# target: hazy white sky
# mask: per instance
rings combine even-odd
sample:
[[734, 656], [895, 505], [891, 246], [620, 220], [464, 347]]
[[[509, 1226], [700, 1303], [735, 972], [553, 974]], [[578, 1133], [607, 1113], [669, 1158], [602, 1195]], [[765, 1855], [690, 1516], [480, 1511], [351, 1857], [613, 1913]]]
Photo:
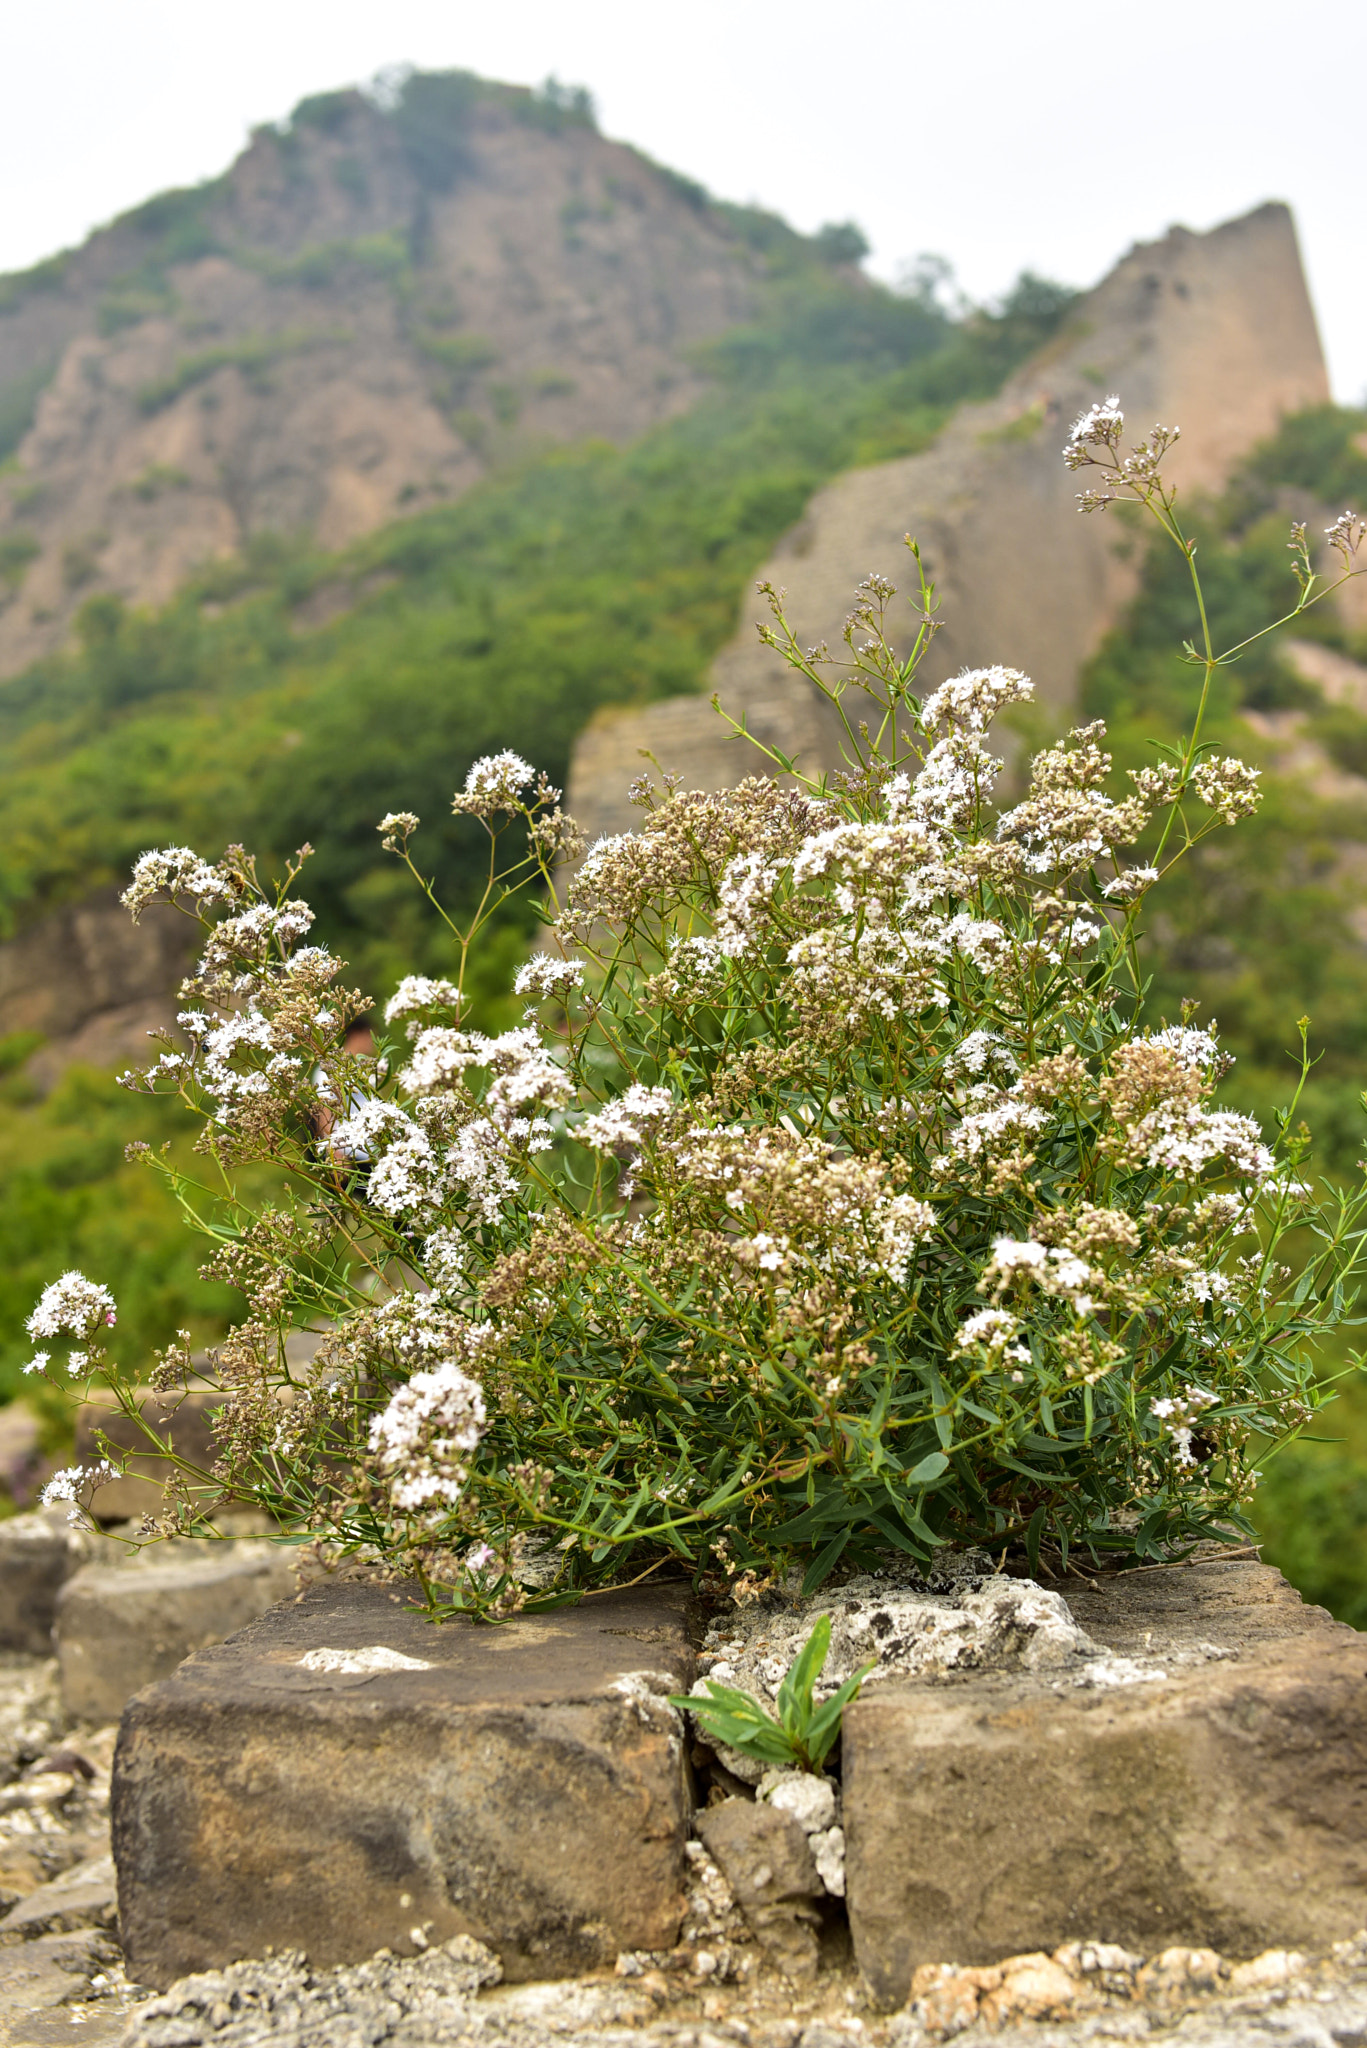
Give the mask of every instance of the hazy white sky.
[[239, 149], [251, 124], [281, 118], [303, 94], [361, 80], [401, 60], [532, 83], [551, 73], [592, 89], [605, 133], [632, 142], [731, 199], [759, 201], [806, 228], [853, 216], [874, 244], [873, 269], [889, 278], [920, 250], [948, 255], [971, 296], [992, 296], [1024, 266], [1082, 285], [1094, 281], [1132, 241], [1157, 235], [1175, 220], [1202, 229], [1272, 196], [1294, 205], [1338, 397], [1357, 402], [1367, 391], [1367, 281], [1361, 160], [1367, 24], [1361, 7], [1311, 0], [1033, 0], [689, 0], [685, 6], [606, 0], [233, 0], [213, 7], [200, 0], [7, 0], [0, 85], [0, 269], [21, 268], [159, 189], [217, 173]]

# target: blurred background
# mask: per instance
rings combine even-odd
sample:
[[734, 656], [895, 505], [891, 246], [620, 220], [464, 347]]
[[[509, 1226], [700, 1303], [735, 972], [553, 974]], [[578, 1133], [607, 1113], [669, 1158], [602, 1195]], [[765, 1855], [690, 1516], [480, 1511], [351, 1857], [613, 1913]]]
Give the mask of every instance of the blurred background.
[[[441, 966], [441, 939], [385, 865], [373, 825], [391, 807], [429, 819], [421, 851], [455, 901], [470, 889], [472, 847], [444, 806], [475, 754], [510, 744], [543, 765], [596, 823], [614, 829], [643, 743], [699, 778], [734, 778], [704, 719], [711, 687], [800, 727], [804, 712], [754, 667], [754, 578], [774, 562], [816, 631], [839, 630], [825, 594], [895, 562], [904, 530], [925, 537], [959, 658], [1033, 663], [1051, 713], [1107, 717], [1120, 769], [1190, 717], [1188, 674], [1172, 654], [1194, 624], [1179, 575], [1121, 520], [1083, 542], [1057, 456], [1070, 407], [1112, 388], [1186, 429], [1184, 484], [1221, 637], [1237, 641], [1284, 607], [1286, 525], [1367, 502], [1367, 279], [1354, 152], [1366, 29], [1343, 10], [1145, 0], [1145, 6], [869, 4], [838, 19], [806, 0], [697, 0], [684, 16], [606, 1], [476, 7], [461, 0], [241, 0], [230, 14], [151, 1], [57, 0], [7, 24], [7, 112], [0, 139], [0, 1011], [0, 1507], [24, 1506], [69, 1435], [69, 1416], [22, 1380], [23, 1321], [45, 1280], [74, 1264], [118, 1293], [120, 1364], [138, 1372], [179, 1327], [209, 1343], [233, 1314], [150, 1175], [123, 1160], [130, 1139], [189, 1146], [176, 1112], [119, 1091], [114, 1077], [172, 1015], [185, 944], [173, 922], [127, 926], [116, 887], [146, 845], [246, 840], [270, 865], [308, 838], [319, 930], [379, 998], [405, 968]], [[1319, 1062], [1302, 1106], [1326, 1175], [1356, 1170], [1367, 1072], [1367, 608], [1353, 592], [1222, 677], [1218, 735], [1263, 768], [1269, 798], [1257, 822], [1211, 844], [1153, 929], [1155, 1018], [1193, 997], [1239, 1055], [1228, 1099], [1263, 1116], [1289, 1098], [1296, 1018], [1308, 1012]], [[1367, 1626], [1367, 1406], [1351, 1372], [1321, 1434], [1271, 1459], [1256, 1513], [1272, 1555], [1310, 1596]], [[493, 1022], [529, 929], [510, 917], [486, 957], [480, 998]]]

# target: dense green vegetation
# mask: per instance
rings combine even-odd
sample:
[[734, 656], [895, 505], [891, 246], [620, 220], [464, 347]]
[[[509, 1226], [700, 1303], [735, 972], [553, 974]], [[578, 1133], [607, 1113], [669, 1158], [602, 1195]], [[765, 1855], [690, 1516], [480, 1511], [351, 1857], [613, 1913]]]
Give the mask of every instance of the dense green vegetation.
[[[407, 966], [443, 964], [441, 938], [380, 851], [375, 821], [389, 808], [416, 808], [426, 821], [419, 845], [452, 900], [469, 894], [474, 839], [447, 807], [474, 756], [510, 744], [562, 781], [573, 735], [601, 703], [646, 701], [700, 685], [712, 654], [732, 630], [744, 585], [819, 482], [849, 464], [923, 445], [959, 399], [989, 391], [1055, 325], [1068, 296], [1028, 279], [1000, 312], [954, 327], [930, 301], [841, 289], [793, 291], [766, 322], [728, 337], [711, 351], [712, 387], [697, 409], [622, 450], [601, 443], [562, 451], [495, 477], [455, 506], [389, 527], [339, 559], [266, 537], [242, 561], [213, 567], [155, 616], [98, 595], [81, 612], [79, 652], [40, 663], [0, 692], [0, 913], [10, 931], [51, 905], [123, 876], [145, 846], [183, 840], [214, 851], [238, 837], [277, 860], [307, 838], [318, 849], [305, 882], [323, 933], [377, 995]], [[149, 1280], [116, 1340], [130, 1366], [184, 1321], [193, 1297], [201, 1326], [222, 1304], [194, 1294], [180, 1225], [146, 1175], [130, 1204], [120, 1142], [144, 1136], [145, 1108], [90, 1079], [93, 1140], [77, 1179], [66, 1092], [25, 1108], [17, 1070], [0, 1113], [0, 1201], [12, 1230], [0, 1327], [0, 1393], [12, 1391], [25, 1356], [20, 1322], [43, 1282], [65, 1263], [123, 1272], [134, 1247]], [[356, 600], [334, 624], [308, 630], [309, 604]], [[511, 932], [489, 958], [489, 987], [505, 988]]]

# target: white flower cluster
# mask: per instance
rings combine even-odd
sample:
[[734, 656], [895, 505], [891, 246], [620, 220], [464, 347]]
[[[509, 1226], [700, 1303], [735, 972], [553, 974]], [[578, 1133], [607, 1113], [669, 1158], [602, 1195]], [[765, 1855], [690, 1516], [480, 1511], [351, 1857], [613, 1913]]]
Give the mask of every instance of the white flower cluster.
[[406, 811], [387, 813], [376, 828], [382, 835], [382, 845], [386, 851], [405, 852], [407, 839], [419, 828], [420, 820], [417, 814]]
[[1118, 394], [1110, 394], [1102, 400], [1094, 403], [1076, 418], [1063, 452], [1063, 459], [1069, 469], [1076, 470], [1094, 459], [1091, 452], [1094, 448], [1103, 447], [1113, 451], [1117, 449], [1124, 430], [1124, 416]]
[[936, 1227], [934, 1206], [911, 1193], [891, 1191], [881, 1163], [844, 1156], [826, 1141], [784, 1130], [691, 1125], [662, 1141], [684, 1185], [717, 1197], [747, 1228], [734, 1247], [741, 1262], [788, 1277], [800, 1257], [814, 1268], [855, 1280], [881, 1277], [903, 1284], [917, 1250]]
[[983, 1273], [983, 1287], [994, 1285], [999, 1296], [1020, 1276], [1025, 1276], [1045, 1295], [1067, 1300], [1078, 1318], [1090, 1317], [1096, 1309], [1096, 1293], [1105, 1286], [1105, 1276], [1067, 1246], [1047, 1246], [1035, 1239], [1017, 1240], [1002, 1236], [994, 1240], [992, 1258]]
[[1350, 510], [1344, 510], [1325, 531], [1330, 546], [1340, 553], [1346, 569], [1350, 569], [1364, 538], [1367, 537], [1367, 522], [1360, 518]]
[[[956, 1333], [954, 1350], [962, 1355], [981, 1350], [991, 1364], [996, 1365], [1010, 1358], [1017, 1367], [1032, 1363], [1030, 1350], [1023, 1344], [1014, 1342], [1020, 1330], [1019, 1318], [1006, 1311], [998, 1308], [986, 1308], [968, 1317]], [[1023, 1375], [1017, 1369], [1010, 1376], [1019, 1382]]]
[[469, 1477], [469, 1460], [484, 1433], [487, 1417], [481, 1387], [450, 1359], [429, 1370], [418, 1370], [392, 1397], [385, 1409], [371, 1423], [369, 1441], [381, 1473], [389, 1479], [392, 1504], [402, 1512], [455, 1506]]
[[437, 1025], [418, 1032], [410, 1062], [400, 1075], [400, 1085], [414, 1095], [425, 1096], [462, 1087], [465, 1074], [473, 1067], [485, 1068], [490, 1076], [482, 1106], [487, 1117], [510, 1137], [545, 1139], [548, 1128], [541, 1118], [530, 1124], [523, 1113], [532, 1109], [565, 1107], [574, 1089], [564, 1066], [532, 1026], [519, 1027], [493, 1038]]
[[[233, 1000], [257, 994], [263, 972], [282, 964], [310, 929], [315, 915], [307, 902], [288, 900], [278, 905], [259, 903], [237, 915], [219, 921], [210, 932], [193, 982], [207, 993]], [[308, 949], [316, 953], [326, 949]]]
[[1121, 901], [1130, 901], [1140, 896], [1159, 879], [1158, 871], [1155, 867], [1135, 865], [1117, 874], [1103, 885], [1103, 893], [1109, 898]]
[[1219, 1404], [1219, 1396], [1204, 1389], [1189, 1386], [1179, 1395], [1157, 1399], [1151, 1402], [1151, 1413], [1163, 1423], [1175, 1447], [1176, 1463], [1189, 1468], [1197, 1463], [1193, 1450], [1194, 1426], [1206, 1410]]
[[1013, 1092], [1002, 1096], [993, 1107], [973, 1111], [964, 1117], [950, 1135], [946, 1151], [935, 1161], [934, 1172], [943, 1177], [966, 1165], [971, 1166], [997, 1160], [1044, 1129], [1049, 1123], [1048, 1111]]
[[181, 896], [200, 906], [226, 898], [230, 892], [230, 881], [222, 869], [204, 861], [195, 851], [184, 846], [145, 851], [135, 863], [130, 884], [121, 894], [120, 901], [130, 909], [134, 922], [139, 920], [141, 912], [151, 900], [162, 897], [172, 900]]
[[536, 781], [535, 769], [515, 752], [506, 749], [475, 761], [468, 773], [463, 791], [452, 798], [452, 812], [474, 816], [486, 821], [500, 812], [511, 812], [520, 808], [523, 792]]
[[630, 1160], [679, 1107], [669, 1089], [632, 1082], [620, 1095], [613, 1098], [600, 1110], [585, 1117], [578, 1126], [576, 1134], [580, 1141], [594, 1150], [619, 1159]]
[[629, 1200], [635, 1192], [635, 1177], [645, 1144], [675, 1115], [678, 1106], [669, 1090], [632, 1082], [624, 1092], [581, 1121], [575, 1135], [591, 1149], [622, 1161], [625, 1169], [619, 1178], [617, 1192], [622, 1200]]
[[1226, 824], [1233, 825], [1256, 810], [1261, 800], [1261, 792], [1258, 787], [1260, 772], [1232, 756], [1220, 760], [1210, 757], [1199, 763], [1193, 773], [1192, 782], [1200, 799], [1221, 816]]
[[944, 1056], [943, 1071], [947, 1079], [966, 1077], [975, 1082], [987, 1080], [994, 1072], [1008, 1083], [1015, 1080], [1018, 1062], [1000, 1034], [983, 1029], [975, 1029], [960, 1040]]
[[1031, 873], [1068, 875], [1093, 865], [1102, 855], [1113, 855], [1115, 847], [1131, 843], [1147, 821], [1147, 809], [1137, 798], [1117, 803], [1101, 789], [1111, 767], [1111, 758], [1096, 744], [1106, 730], [1100, 722], [1073, 731], [1064, 745], [1045, 750], [1035, 757], [1027, 799], [1000, 818], [998, 838], [1017, 841], [1025, 851], [1027, 867]]
[[88, 1508], [91, 1496], [101, 1485], [122, 1476], [120, 1470], [107, 1459], [101, 1459], [89, 1465], [76, 1465], [58, 1470], [40, 1491], [40, 1501], [44, 1507], [66, 1502], [73, 1503], [67, 1519], [70, 1524], [79, 1524], [83, 1521], [82, 1508]]
[[[78, 1347], [88, 1346], [104, 1328], [113, 1326], [118, 1318], [114, 1297], [104, 1285], [90, 1281], [76, 1269], [70, 1269], [44, 1289], [25, 1326], [30, 1339], [55, 1339], [68, 1335], [76, 1339]], [[68, 1368], [74, 1375], [86, 1369], [90, 1362], [85, 1348], [73, 1348], [68, 1355]], [[50, 1352], [39, 1350], [24, 1368], [25, 1373], [42, 1372], [50, 1361]]]
[[571, 989], [583, 987], [584, 964], [579, 960], [560, 958], [538, 952], [518, 970], [514, 983], [514, 992], [519, 995], [555, 996], [562, 997]]
[[1228, 1110], [1209, 1111], [1197, 1105], [1182, 1107], [1164, 1106], [1145, 1119], [1146, 1162], [1184, 1179], [1196, 1179], [1208, 1165], [1223, 1161], [1232, 1172], [1259, 1184], [1270, 1178], [1276, 1164], [1255, 1119]]
[[436, 1297], [452, 1296], [468, 1283], [468, 1246], [461, 1232], [445, 1227], [439, 1227], [426, 1235], [422, 1250], [423, 1271]]
[[459, 1012], [461, 1001], [459, 989], [448, 980], [420, 975], [409, 975], [404, 977], [386, 1004], [383, 1015], [386, 1023], [429, 1016], [434, 1011], [446, 1013]]
[[1162, 1028], [1146, 1035], [1148, 1043], [1169, 1048], [1183, 1065], [1201, 1072], [1213, 1072], [1219, 1077], [1234, 1065], [1234, 1056], [1224, 1050], [1211, 1030], [1179, 1025]]
[[966, 670], [939, 687], [922, 705], [922, 722], [927, 733], [936, 733], [947, 728], [978, 735], [984, 734], [999, 711], [1008, 704], [1032, 700], [1034, 692], [1032, 680], [1020, 671], [999, 666]]
[[449, 1135], [430, 1130], [396, 1103], [368, 1099], [332, 1128], [325, 1147], [333, 1158], [368, 1167], [366, 1198], [385, 1215], [400, 1221], [434, 1225], [448, 1203], [468, 1206], [487, 1222], [496, 1222], [504, 1203], [515, 1193], [517, 1184], [511, 1165], [511, 1134], [503, 1132], [486, 1116], [473, 1116]]

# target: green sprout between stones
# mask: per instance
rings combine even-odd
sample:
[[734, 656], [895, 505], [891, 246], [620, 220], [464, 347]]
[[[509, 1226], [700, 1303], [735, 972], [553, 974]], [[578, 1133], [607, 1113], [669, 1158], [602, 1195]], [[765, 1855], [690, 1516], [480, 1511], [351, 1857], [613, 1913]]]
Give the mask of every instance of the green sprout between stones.
[[783, 1679], [777, 1692], [777, 1718], [751, 1694], [707, 1679], [710, 1698], [695, 1694], [670, 1696], [673, 1707], [692, 1713], [706, 1734], [746, 1756], [770, 1765], [790, 1765], [817, 1775], [839, 1736], [845, 1707], [856, 1700], [865, 1678], [877, 1666], [874, 1659], [862, 1666], [821, 1706], [814, 1705], [814, 1687], [830, 1652], [831, 1618], [823, 1613]]

